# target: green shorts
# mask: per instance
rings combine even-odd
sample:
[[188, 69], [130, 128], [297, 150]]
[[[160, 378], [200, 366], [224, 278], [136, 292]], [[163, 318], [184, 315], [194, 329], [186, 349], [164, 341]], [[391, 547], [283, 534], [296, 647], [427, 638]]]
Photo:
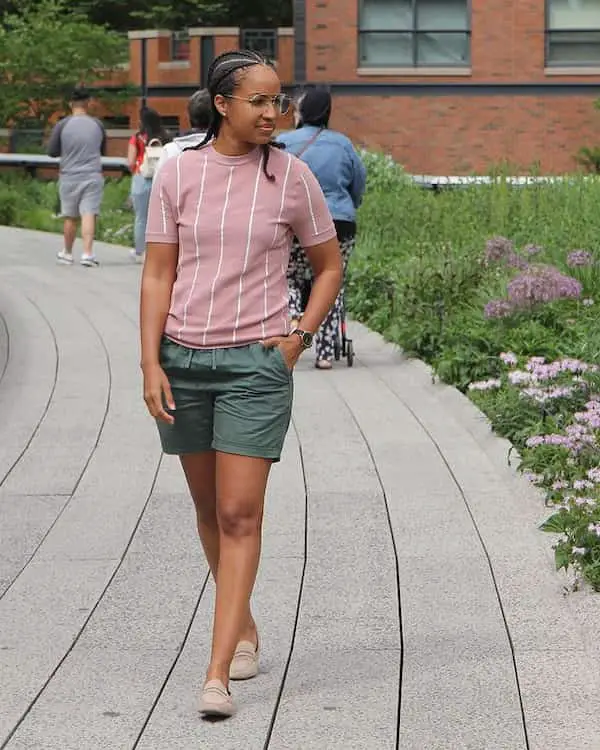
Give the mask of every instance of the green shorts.
[[172, 413], [175, 419], [172, 425], [156, 420], [164, 453], [178, 455], [202, 452], [212, 450], [279, 461], [291, 417], [293, 394], [293, 377], [279, 349], [267, 349], [260, 343], [237, 347], [203, 350], [189, 348], [163, 337], [160, 350], [160, 362], [169, 380], [176, 408]]

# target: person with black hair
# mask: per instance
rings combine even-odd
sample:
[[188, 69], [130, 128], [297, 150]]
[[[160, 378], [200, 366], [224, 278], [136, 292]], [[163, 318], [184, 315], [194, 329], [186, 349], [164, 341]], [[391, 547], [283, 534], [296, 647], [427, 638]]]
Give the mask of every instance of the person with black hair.
[[[302, 94], [297, 107], [298, 118], [295, 130], [279, 135], [278, 141], [307, 164], [315, 175], [323, 190], [336, 227], [344, 264], [344, 275], [355, 244], [356, 234], [356, 212], [362, 201], [366, 183], [366, 169], [349, 138], [341, 133], [329, 128], [332, 106], [331, 94], [325, 86], [315, 86]], [[310, 266], [300, 242], [294, 240], [288, 271], [291, 315], [299, 319], [302, 315], [303, 287], [310, 282], [311, 274]], [[320, 328], [316, 338], [316, 367], [320, 369], [331, 369], [334, 356], [334, 345], [339, 332], [343, 300], [343, 288], [335, 304]]]
[[[342, 261], [334, 225], [319, 183], [304, 163], [276, 147], [272, 139], [278, 116], [287, 112], [290, 104], [273, 69], [254, 51], [232, 51], [215, 58], [208, 71], [212, 118], [203, 142], [167, 160], [152, 185], [148, 219], [146, 256], [141, 285], [141, 361], [146, 405], [157, 424], [164, 453], [179, 455], [195, 507], [199, 534], [216, 586], [212, 651], [199, 706], [202, 715], [226, 717], [235, 711], [228, 680], [253, 678], [258, 672], [259, 640], [250, 602], [259, 562], [265, 489], [272, 464], [279, 461], [291, 417], [294, 367], [336, 299], [342, 279]], [[298, 235], [312, 266], [315, 279], [305, 313], [297, 328], [291, 330], [286, 273], [292, 237]]]
[[58, 262], [65, 265], [73, 265], [73, 248], [76, 238], [78, 221], [81, 220], [81, 235], [84, 247], [79, 261], [83, 267], [97, 267], [99, 262], [93, 251], [97, 217], [100, 212], [104, 188], [102, 157], [106, 152], [106, 133], [101, 121], [89, 115], [90, 92], [78, 86], [73, 92], [71, 98], [71, 114], [59, 121], [53, 128], [48, 144], [48, 154], [53, 157], [60, 157], [59, 176], [58, 184], [59, 188], [60, 214], [64, 220], [63, 233], [64, 242], [63, 249], [56, 254]]
[[[132, 174], [131, 187], [131, 198], [135, 216], [134, 225], [134, 247], [130, 254], [133, 260], [143, 258], [145, 247], [145, 234], [150, 193], [155, 168], [147, 171], [145, 161], [148, 162], [149, 150], [156, 146], [160, 147], [160, 152], [170, 138], [162, 123], [160, 115], [156, 110], [148, 107], [143, 107], [140, 112], [140, 129], [129, 139], [128, 152], [128, 163]], [[160, 153], [155, 162], [159, 163]]]
[[202, 89], [194, 92], [188, 101], [188, 117], [190, 124], [190, 130], [180, 136], [175, 138], [163, 148], [162, 154], [156, 167], [155, 174], [159, 171], [166, 161], [183, 150], [188, 147], [197, 145], [203, 141], [210, 125], [211, 117], [211, 102], [210, 95], [207, 89]]

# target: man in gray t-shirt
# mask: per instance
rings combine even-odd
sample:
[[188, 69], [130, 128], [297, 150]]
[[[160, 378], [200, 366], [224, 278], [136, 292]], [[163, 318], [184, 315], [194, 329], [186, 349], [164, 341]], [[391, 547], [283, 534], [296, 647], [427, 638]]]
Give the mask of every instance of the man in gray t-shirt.
[[73, 250], [77, 229], [77, 222], [81, 217], [81, 232], [84, 247], [80, 264], [90, 267], [98, 266], [98, 262], [93, 252], [93, 244], [95, 233], [96, 217], [99, 213], [103, 195], [104, 182], [101, 157], [105, 154], [106, 142], [106, 134], [102, 123], [88, 114], [89, 95], [85, 90], [77, 89], [73, 93], [71, 104], [72, 114], [59, 121], [52, 131], [48, 145], [48, 154], [53, 157], [60, 157], [59, 188], [61, 207], [61, 215], [64, 219], [64, 248], [57, 256], [59, 262], [66, 264], [73, 264]]

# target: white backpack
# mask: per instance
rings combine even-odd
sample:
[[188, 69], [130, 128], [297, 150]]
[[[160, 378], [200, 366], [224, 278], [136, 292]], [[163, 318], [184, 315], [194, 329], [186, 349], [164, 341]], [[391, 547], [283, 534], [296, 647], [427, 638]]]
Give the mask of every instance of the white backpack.
[[163, 152], [163, 146], [159, 139], [154, 138], [145, 145], [144, 155], [139, 168], [139, 174], [148, 179], [154, 178], [156, 168]]

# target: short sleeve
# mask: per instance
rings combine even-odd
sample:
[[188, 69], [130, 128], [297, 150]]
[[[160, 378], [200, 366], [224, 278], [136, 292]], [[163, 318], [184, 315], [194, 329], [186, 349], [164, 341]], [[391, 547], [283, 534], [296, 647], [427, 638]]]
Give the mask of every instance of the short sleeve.
[[172, 165], [167, 165], [155, 177], [153, 181], [150, 196], [146, 229], [146, 241], [159, 243], [178, 244], [179, 240], [178, 226], [175, 216], [175, 207], [172, 197], [174, 193], [174, 180], [175, 174], [173, 170], [168, 167]]
[[298, 159], [294, 159], [296, 178], [292, 194], [292, 210], [290, 214], [290, 225], [300, 244], [304, 247], [311, 247], [325, 242], [336, 237], [336, 229], [322, 190], [316, 178], [308, 166]]
[[135, 134], [131, 136], [128, 143], [133, 146], [137, 147], [137, 137]]

